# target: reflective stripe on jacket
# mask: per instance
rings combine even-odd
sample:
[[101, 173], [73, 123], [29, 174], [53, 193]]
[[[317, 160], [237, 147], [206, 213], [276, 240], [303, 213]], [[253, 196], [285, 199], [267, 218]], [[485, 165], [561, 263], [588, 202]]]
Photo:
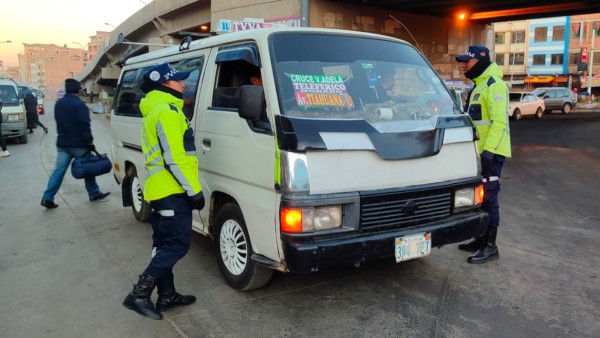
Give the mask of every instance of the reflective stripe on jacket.
[[509, 91], [507, 86], [502, 79], [503, 75], [496, 63], [492, 63], [480, 76], [474, 79], [475, 87], [471, 93], [469, 100], [468, 113], [476, 126], [479, 137], [477, 145], [480, 153], [486, 150], [499, 155], [507, 157], [511, 157], [511, 150], [510, 131], [508, 117]]
[[148, 177], [145, 183], [144, 192], [144, 200], [151, 201], [161, 199], [170, 195], [184, 193], [191, 197], [202, 193], [198, 175], [198, 161], [196, 156], [193, 131], [182, 111], [183, 101], [168, 93], [153, 89], [140, 103], [140, 110], [143, 116], [143, 126], [141, 134], [142, 148], [145, 158], [145, 167], [148, 172]]

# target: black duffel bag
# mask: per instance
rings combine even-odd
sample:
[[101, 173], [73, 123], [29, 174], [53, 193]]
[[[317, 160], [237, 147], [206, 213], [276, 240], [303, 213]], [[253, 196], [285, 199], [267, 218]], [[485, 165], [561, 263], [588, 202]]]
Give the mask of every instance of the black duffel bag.
[[93, 150], [93, 154], [91, 150], [87, 152], [81, 157], [75, 158], [71, 166], [71, 173], [76, 179], [80, 179], [94, 177], [102, 175], [107, 173], [111, 171], [112, 164], [106, 153], [102, 154], [99, 153], [95, 150]]

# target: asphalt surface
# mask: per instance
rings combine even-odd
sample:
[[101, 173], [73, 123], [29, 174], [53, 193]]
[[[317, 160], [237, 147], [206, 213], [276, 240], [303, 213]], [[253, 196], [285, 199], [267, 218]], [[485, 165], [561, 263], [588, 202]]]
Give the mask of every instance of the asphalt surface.
[[[427, 257], [397, 264], [392, 259], [364, 264], [359, 268], [344, 267], [303, 275], [277, 274], [264, 289], [242, 293], [229, 288], [221, 277], [216, 262], [213, 242], [199, 235], [194, 235], [190, 252], [175, 268], [175, 281], [179, 291], [197, 295], [197, 304], [168, 311], [162, 321], [146, 319], [122, 307], [121, 302], [149, 260], [151, 230], [148, 224], [136, 222], [129, 208], [122, 207], [119, 187], [110, 174], [97, 178], [101, 189], [113, 192], [106, 202], [89, 202], [83, 183], [67, 174], [56, 200], [60, 207], [54, 210], [45, 210], [39, 203], [56, 158], [53, 102], [47, 101], [47, 114], [39, 119], [51, 129], [47, 136], [38, 128], [27, 145], [9, 143], [10, 158], [0, 158], [0, 297], [0, 336], [5, 337], [538, 337], [600, 337], [600, 258], [598, 254], [600, 219], [598, 215], [600, 155], [600, 113], [577, 113], [545, 116], [542, 120], [527, 119], [511, 123], [513, 138], [513, 157], [505, 165], [501, 196], [501, 226], [498, 237], [501, 260], [477, 266], [466, 264], [467, 253], [461, 252], [454, 245], [435, 250]], [[93, 115], [93, 130], [98, 150], [109, 153], [109, 120], [103, 115]]]

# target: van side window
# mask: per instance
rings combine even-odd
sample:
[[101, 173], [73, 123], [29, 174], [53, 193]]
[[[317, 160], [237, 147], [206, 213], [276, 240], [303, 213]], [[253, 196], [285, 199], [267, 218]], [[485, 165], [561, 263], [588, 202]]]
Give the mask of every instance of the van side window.
[[238, 44], [230, 45], [219, 47], [219, 51], [216, 57], [215, 61], [217, 65], [217, 76], [213, 93], [212, 108], [226, 110], [237, 111], [239, 104], [240, 86], [252, 84], [251, 78], [256, 76], [260, 77], [261, 62], [257, 44], [254, 42], [245, 42]]
[[218, 76], [215, 87], [213, 97], [212, 107], [217, 108], [224, 108], [237, 111], [239, 104], [240, 87], [244, 85], [251, 85], [251, 77], [258, 73], [260, 75], [260, 70], [257, 66], [253, 65], [246, 61], [242, 60], [237, 60], [233, 61], [225, 61], [218, 64]]
[[[145, 93], [141, 90], [140, 86], [143, 81], [143, 76], [150, 66], [147, 67], [125, 71], [121, 79], [116, 97], [114, 109], [116, 115], [142, 117], [139, 107], [141, 99], [145, 97]], [[198, 84], [204, 60], [203, 56], [195, 58], [171, 62], [168, 62], [177, 70], [190, 72], [189, 77], [184, 80], [185, 88], [183, 95], [184, 104], [183, 111], [187, 118], [191, 119], [194, 113]]]

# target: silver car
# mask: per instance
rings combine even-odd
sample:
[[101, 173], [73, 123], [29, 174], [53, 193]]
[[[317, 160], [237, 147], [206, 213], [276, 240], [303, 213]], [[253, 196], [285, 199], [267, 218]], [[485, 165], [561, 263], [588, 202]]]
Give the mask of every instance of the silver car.
[[545, 113], [550, 113], [554, 110], [561, 110], [563, 114], [568, 114], [576, 105], [574, 94], [568, 88], [564, 87], [540, 87], [533, 90], [532, 93], [539, 97], [543, 99], [546, 107]]

